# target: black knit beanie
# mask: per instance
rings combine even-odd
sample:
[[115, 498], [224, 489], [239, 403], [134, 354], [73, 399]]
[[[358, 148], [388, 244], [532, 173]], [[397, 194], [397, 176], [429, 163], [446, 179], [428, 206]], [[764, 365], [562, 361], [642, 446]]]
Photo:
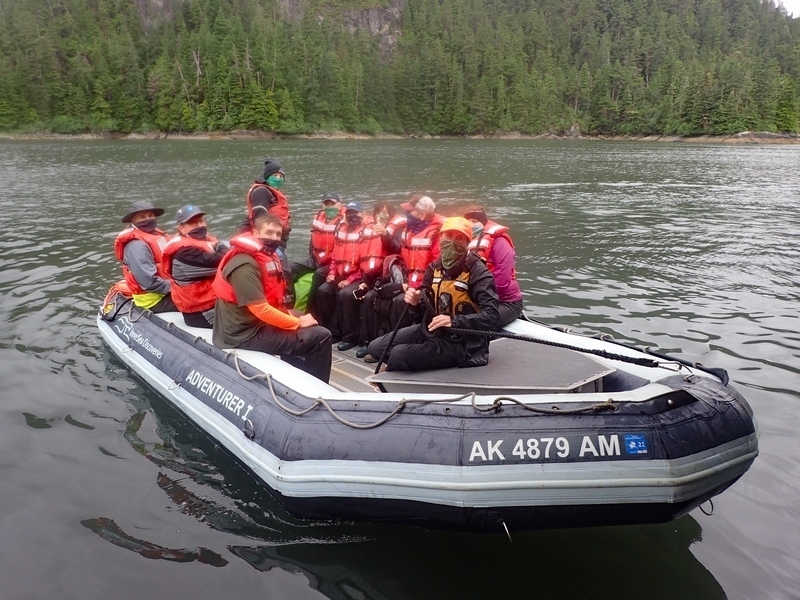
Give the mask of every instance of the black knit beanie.
[[477, 220], [485, 226], [488, 220], [486, 213], [482, 207], [473, 207], [463, 214], [464, 218]]
[[272, 158], [265, 159], [263, 177], [264, 181], [271, 175], [279, 172], [283, 174], [283, 169], [276, 159]]

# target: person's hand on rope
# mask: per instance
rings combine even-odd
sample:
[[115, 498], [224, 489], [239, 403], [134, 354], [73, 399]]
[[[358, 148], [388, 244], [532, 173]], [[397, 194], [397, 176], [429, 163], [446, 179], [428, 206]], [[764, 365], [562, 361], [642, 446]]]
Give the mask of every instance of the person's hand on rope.
[[443, 315], [435, 315], [428, 326], [428, 330], [432, 332], [437, 329], [443, 327], [448, 328], [452, 327], [452, 319], [450, 315], [443, 314]]
[[419, 289], [409, 288], [405, 291], [404, 299], [405, 303], [414, 306], [418, 305], [420, 301], [421, 292]]

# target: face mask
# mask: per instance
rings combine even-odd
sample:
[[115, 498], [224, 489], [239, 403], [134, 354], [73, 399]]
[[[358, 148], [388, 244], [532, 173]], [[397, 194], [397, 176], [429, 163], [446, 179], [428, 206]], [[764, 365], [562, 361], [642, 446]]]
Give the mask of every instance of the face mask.
[[428, 222], [420, 219], [410, 213], [407, 213], [407, 221], [406, 225], [407, 229], [414, 233], [418, 233], [422, 231], [428, 224]]
[[283, 186], [284, 182], [284, 177], [280, 175], [274, 174], [267, 177], [266, 181], [267, 185], [275, 189], [279, 189]]
[[340, 212], [339, 207], [334, 206], [332, 207], [324, 207], [323, 210], [327, 220], [331, 220], [335, 218]]
[[275, 253], [278, 249], [280, 245], [280, 240], [275, 240], [263, 238], [258, 238], [261, 243], [266, 251], [270, 253]]
[[200, 240], [204, 240], [207, 236], [208, 232], [208, 228], [205, 226], [201, 226], [193, 229], [187, 233], [188, 236], [194, 239]]
[[450, 269], [466, 254], [467, 248], [466, 246], [453, 240], [441, 239], [440, 244], [441, 258], [442, 264], [445, 269]]
[[483, 232], [484, 228], [483, 224], [478, 223], [480, 224], [476, 224], [472, 225], [472, 232], [473, 238], [479, 237]]
[[347, 218], [347, 222], [352, 226], [357, 226], [362, 224], [362, 217], [358, 215], [348, 215]]
[[134, 225], [134, 227], [146, 233], [154, 233], [157, 227], [157, 220], [154, 218], [140, 221]]

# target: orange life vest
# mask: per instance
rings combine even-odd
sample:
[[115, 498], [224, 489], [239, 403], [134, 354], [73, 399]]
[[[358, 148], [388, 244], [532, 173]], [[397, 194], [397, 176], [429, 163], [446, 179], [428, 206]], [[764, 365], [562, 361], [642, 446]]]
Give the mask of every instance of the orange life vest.
[[211, 236], [207, 236], [205, 240], [199, 240], [186, 236], [178, 236], [171, 239], [164, 248], [162, 258], [162, 267], [172, 280], [174, 285], [171, 286], [171, 296], [177, 308], [183, 313], [190, 313], [204, 311], [213, 308], [216, 298], [212, 289], [213, 277], [184, 284], [175, 281], [172, 275], [173, 258], [178, 251], [185, 248], [197, 248], [205, 252], [215, 253], [215, 245], [218, 240]]
[[340, 206], [340, 212], [334, 219], [327, 221], [325, 215], [324, 210], [319, 211], [312, 222], [311, 237], [311, 247], [314, 258], [320, 266], [329, 265], [332, 258], [332, 253], [335, 243], [335, 235], [338, 225], [342, 222], [345, 210], [343, 206]]
[[397, 214], [387, 223], [386, 228], [388, 234], [392, 239], [397, 232], [397, 231], [405, 228], [407, 221], [405, 214]]
[[261, 187], [265, 188], [275, 197], [277, 202], [268, 208], [268, 212], [272, 213], [280, 219], [284, 231], [289, 229], [290, 212], [288, 202], [286, 196], [278, 190], [260, 182], [255, 182], [248, 191], [246, 197], [246, 201], [248, 216], [252, 217], [252, 211], [253, 207], [251, 199], [253, 191]]
[[386, 253], [382, 238], [374, 231], [372, 222], [361, 231], [360, 256], [360, 270], [365, 274], [377, 274], [381, 270]]
[[361, 233], [364, 229], [363, 225], [358, 226], [352, 231], [348, 231], [347, 225], [342, 225], [337, 229], [335, 244], [333, 250], [333, 262], [337, 274], [342, 277], [346, 277], [358, 271], [360, 262], [360, 255]]
[[132, 294], [138, 295], [147, 293], [136, 280], [126, 264], [124, 264], [124, 248], [127, 243], [134, 240], [139, 240], [147, 244], [153, 254], [156, 268], [157, 275], [164, 279], [170, 279], [162, 265], [162, 252], [169, 239], [169, 235], [157, 228], [154, 233], [147, 233], [134, 227], [129, 227], [124, 230], [116, 237], [114, 245], [116, 258], [123, 263], [122, 269], [124, 278]]
[[286, 284], [279, 258], [275, 254], [267, 253], [261, 242], [250, 233], [245, 233], [231, 239], [231, 250], [223, 257], [212, 285], [213, 293], [223, 301], [238, 304], [234, 288], [222, 274], [225, 267], [231, 259], [240, 254], [246, 254], [254, 258], [258, 265], [267, 302], [272, 306], [285, 312]]
[[[508, 234], [508, 227], [500, 225], [488, 219], [483, 231], [479, 237], [472, 240], [469, 245], [469, 249], [476, 253], [484, 259], [491, 273], [494, 269], [495, 265], [490, 259], [491, 250], [494, 243], [497, 239], [502, 237], [508, 241], [512, 248], [515, 248], [511, 238]], [[515, 269], [512, 269], [511, 278], [516, 280]]]
[[434, 243], [436, 243], [440, 229], [444, 219], [439, 215], [434, 215], [433, 219], [425, 229], [416, 234], [407, 229], [403, 236], [403, 243], [399, 253], [406, 267], [408, 275], [408, 286], [415, 289], [422, 285], [424, 273], [427, 267], [433, 260]]

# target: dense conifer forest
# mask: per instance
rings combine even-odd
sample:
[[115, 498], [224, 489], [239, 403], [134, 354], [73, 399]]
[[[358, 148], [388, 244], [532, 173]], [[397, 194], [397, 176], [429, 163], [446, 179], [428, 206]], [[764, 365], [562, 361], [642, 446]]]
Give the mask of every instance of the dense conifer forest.
[[[161, 0], [0, 0], [0, 129], [16, 131], [91, 132], [196, 132], [252, 129], [286, 133], [339, 130], [368, 133], [447, 134], [563, 132], [576, 127], [589, 134], [726, 134], [744, 131], [798, 132], [800, 128], [800, 22], [768, 0], [297, 0]], [[353, 26], [353, 13], [369, 9], [399, 16], [374, 35], [368, 29]]]

